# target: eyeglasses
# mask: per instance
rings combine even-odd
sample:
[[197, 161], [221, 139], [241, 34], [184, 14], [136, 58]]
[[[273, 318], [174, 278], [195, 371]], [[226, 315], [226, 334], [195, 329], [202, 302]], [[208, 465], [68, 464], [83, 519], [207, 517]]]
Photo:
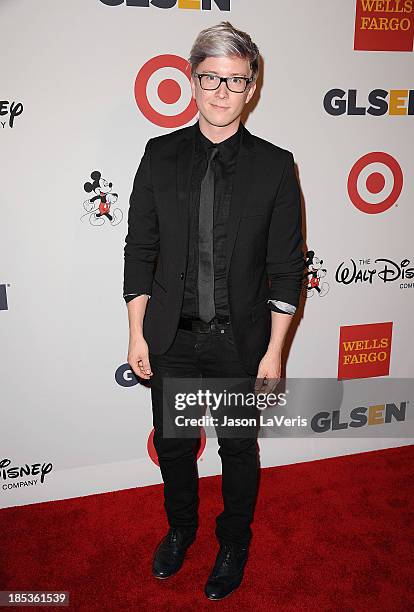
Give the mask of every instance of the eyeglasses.
[[219, 88], [222, 82], [225, 82], [228, 89], [235, 93], [243, 93], [249, 84], [253, 81], [253, 77], [231, 76], [233, 77], [221, 77], [215, 74], [201, 73], [194, 73], [199, 80], [201, 88], [205, 90], [215, 90]]

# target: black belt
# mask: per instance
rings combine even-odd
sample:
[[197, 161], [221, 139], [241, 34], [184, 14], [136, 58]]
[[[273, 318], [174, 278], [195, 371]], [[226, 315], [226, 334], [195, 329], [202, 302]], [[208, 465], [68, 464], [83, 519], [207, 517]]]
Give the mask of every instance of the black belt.
[[231, 324], [229, 317], [225, 318], [214, 317], [208, 324], [200, 319], [193, 319], [184, 317], [180, 317], [179, 324], [179, 328], [194, 331], [201, 333], [208, 333], [217, 329], [222, 329]]

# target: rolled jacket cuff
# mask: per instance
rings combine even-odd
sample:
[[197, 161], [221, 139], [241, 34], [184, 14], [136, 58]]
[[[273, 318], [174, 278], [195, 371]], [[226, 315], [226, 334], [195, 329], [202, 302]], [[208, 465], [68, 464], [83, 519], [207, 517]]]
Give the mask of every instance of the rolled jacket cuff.
[[150, 299], [151, 296], [145, 293], [130, 293], [126, 294], [123, 294], [123, 297], [126, 303], [127, 303], [136, 297], [142, 295], [148, 295], [146, 296]]
[[292, 315], [296, 312], [296, 306], [293, 305], [279, 300], [268, 300], [271, 309], [277, 312], [281, 312]]

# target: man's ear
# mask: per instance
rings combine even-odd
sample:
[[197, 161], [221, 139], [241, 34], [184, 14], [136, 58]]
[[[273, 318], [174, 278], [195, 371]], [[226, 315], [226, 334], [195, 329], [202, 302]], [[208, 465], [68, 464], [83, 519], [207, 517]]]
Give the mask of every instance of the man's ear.
[[253, 95], [256, 89], [256, 82], [254, 82], [251, 86], [249, 90], [248, 95], [246, 99], [246, 104], [249, 102]]
[[194, 78], [192, 75], [190, 79], [190, 83], [192, 94], [192, 98], [195, 99], [195, 83]]

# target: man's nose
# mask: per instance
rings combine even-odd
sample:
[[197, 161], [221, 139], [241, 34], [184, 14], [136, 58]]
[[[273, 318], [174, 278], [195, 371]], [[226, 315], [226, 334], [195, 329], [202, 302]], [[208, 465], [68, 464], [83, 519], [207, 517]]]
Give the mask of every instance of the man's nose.
[[228, 97], [228, 91], [227, 86], [225, 81], [221, 82], [219, 87], [216, 91], [216, 96], [217, 94], [220, 98], [227, 97]]

